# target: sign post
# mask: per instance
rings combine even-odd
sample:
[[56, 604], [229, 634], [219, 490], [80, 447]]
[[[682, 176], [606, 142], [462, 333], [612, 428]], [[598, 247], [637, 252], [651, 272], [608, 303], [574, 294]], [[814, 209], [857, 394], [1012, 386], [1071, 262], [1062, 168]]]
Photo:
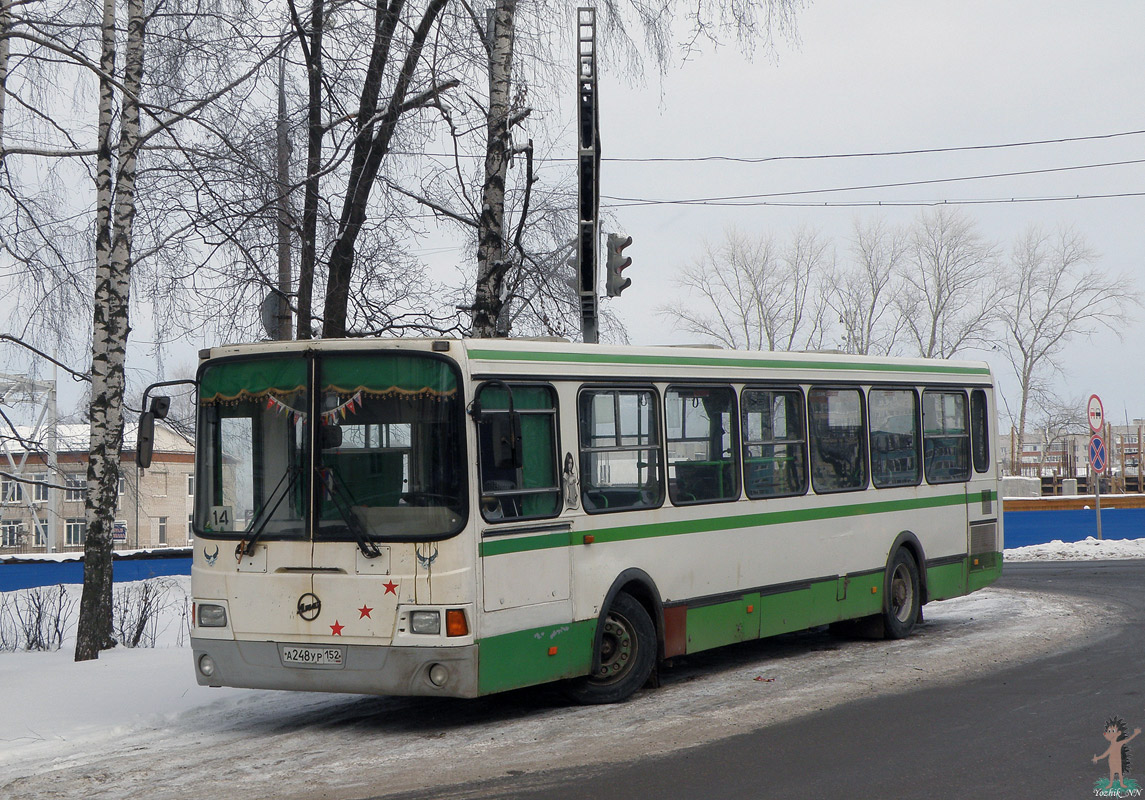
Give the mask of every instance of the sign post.
[[1100, 488], [1100, 481], [1107, 464], [1107, 453], [1105, 443], [1102, 437], [1104, 422], [1103, 408], [1099, 397], [1095, 394], [1090, 396], [1087, 407], [1087, 415], [1092, 434], [1088, 448], [1088, 453], [1090, 465], [1090, 473], [1094, 480], [1094, 488], [1096, 519], [1096, 531], [1098, 540], [1103, 540], [1101, 521]]

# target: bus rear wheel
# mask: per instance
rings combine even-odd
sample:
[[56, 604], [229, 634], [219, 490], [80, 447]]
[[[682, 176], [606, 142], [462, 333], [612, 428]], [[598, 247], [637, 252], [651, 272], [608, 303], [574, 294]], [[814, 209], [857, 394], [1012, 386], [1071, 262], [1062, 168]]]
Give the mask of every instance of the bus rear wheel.
[[635, 598], [624, 592], [619, 592], [601, 622], [602, 627], [598, 638], [599, 644], [592, 674], [571, 682], [567, 692], [574, 701], [585, 704], [600, 704], [620, 702], [628, 698], [646, 683], [655, 665], [657, 645], [656, 631], [648, 612]]
[[885, 637], [889, 639], [903, 639], [912, 632], [921, 615], [921, 585], [918, 567], [914, 558], [908, 550], [900, 548], [888, 567], [887, 587], [885, 607], [883, 614]]

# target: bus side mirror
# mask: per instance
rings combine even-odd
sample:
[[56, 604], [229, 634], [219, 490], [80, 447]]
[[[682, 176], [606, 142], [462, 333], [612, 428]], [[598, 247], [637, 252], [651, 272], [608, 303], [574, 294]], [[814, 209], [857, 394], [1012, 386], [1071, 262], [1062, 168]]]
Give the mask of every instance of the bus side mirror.
[[150, 408], [141, 414], [137, 436], [136, 455], [136, 463], [142, 470], [150, 467], [152, 461], [154, 445], [155, 419], [166, 419], [170, 409], [170, 398], [166, 396], [157, 396], [151, 399]]
[[142, 470], [150, 467], [152, 459], [154, 442], [155, 414], [150, 411], [146, 411], [141, 414], [138, 430], [136, 449], [136, 463]]
[[517, 469], [523, 466], [523, 457], [521, 443], [521, 426], [520, 415], [515, 412], [486, 412], [485, 417], [490, 429], [492, 446], [493, 466], [498, 469]]

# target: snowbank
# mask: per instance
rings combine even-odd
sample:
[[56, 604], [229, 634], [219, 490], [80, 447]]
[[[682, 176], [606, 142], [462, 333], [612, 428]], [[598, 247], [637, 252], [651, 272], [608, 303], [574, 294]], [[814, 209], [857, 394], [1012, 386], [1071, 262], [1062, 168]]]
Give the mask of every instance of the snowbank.
[[1054, 561], [1137, 559], [1145, 558], [1145, 539], [1120, 540], [1099, 540], [1093, 537], [1088, 537], [1082, 541], [1067, 543], [1060, 540], [1055, 540], [1048, 543], [1008, 549], [1004, 553], [1005, 560], [1014, 562], [1047, 560]]

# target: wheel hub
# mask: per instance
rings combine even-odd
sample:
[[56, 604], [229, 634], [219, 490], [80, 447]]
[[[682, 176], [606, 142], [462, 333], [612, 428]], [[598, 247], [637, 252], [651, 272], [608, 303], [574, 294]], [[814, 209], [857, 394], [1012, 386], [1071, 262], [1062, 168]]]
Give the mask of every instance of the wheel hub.
[[598, 679], [611, 681], [622, 677], [633, 660], [635, 652], [635, 640], [630, 630], [630, 625], [624, 617], [614, 613], [606, 618], [602, 634], [600, 652], [600, 665], [596, 674]]

